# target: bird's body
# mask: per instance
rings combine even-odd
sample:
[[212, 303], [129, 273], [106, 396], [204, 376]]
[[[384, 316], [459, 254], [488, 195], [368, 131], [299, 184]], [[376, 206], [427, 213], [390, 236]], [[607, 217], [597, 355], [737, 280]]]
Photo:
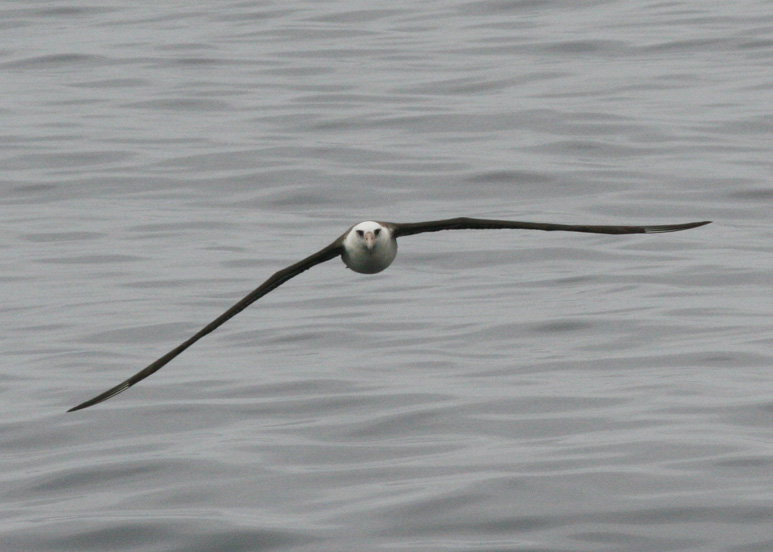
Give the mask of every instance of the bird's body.
[[356, 272], [366, 274], [374, 274], [382, 271], [388, 267], [396, 257], [397, 251], [397, 242], [387, 224], [370, 221], [365, 221], [354, 226], [344, 235], [343, 244], [342, 259], [346, 266]]
[[332, 243], [314, 254], [275, 273], [262, 284], [190, 338], [176, 347], [124, 382], [93, 398], [72, 408], [68, 412], [79, 410], [104, 401], [118, 394], [154, 373], [197, 341], [214, 330], [253, 303], [292, 278], [316, 265], [340, 256], [347, 267], [358, 273], [371, 274], [380, 272], [387, 268], [397, 256], [397, 237], [444, 230], [481, 229], [520, 229], [550, 231], [564, 231], [603, 234], [644, 234], [674, 232], [702, 226], [711, 221], [705, 221], [671, 225], [626, 226], [576, 225], [483, 219], [461, 217], [457, 218], [413, 223], [397, 223], [366, 221], [353, 226]]

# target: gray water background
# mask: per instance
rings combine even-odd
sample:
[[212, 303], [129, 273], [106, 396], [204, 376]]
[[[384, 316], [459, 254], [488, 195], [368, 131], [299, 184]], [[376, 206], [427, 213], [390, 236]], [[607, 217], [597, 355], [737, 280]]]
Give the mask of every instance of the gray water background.
[[[670, 2], [397, 1], [388, 2], [5, 2], [0, 8], [0, 189], [2, 273], [0, 403], [0, 550], [9, 551], [407, 550], [412, 551], [760, 551], [773, 549], [773, 216], [773, 3], [768, 1]], [[68, 415], [64, 410], [116, 384], [183, 340], [277, 270], [325, 246], [351, 224], [366, 219], [413, 221], [461, 215], [573, 223], [670, 223], [712, 219], [714, 224], [682, 233], [645, 236], [603, 236], [531, 232], [449, 232], [404, 238], [393, 267], [373, 277], [354, 274], [335, 259], [298, 277], [245, 311], [154, 376], [103, 405]]]

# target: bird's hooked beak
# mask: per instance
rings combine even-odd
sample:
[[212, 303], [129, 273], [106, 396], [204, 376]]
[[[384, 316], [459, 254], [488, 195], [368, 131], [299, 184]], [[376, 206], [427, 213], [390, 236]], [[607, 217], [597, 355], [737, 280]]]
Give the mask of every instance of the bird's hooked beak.
[[373, 232], [369, 231], [364, 234], [364, 238], [366, 246], [369, 252], [372, 252], [375, 246], [375, 236]]

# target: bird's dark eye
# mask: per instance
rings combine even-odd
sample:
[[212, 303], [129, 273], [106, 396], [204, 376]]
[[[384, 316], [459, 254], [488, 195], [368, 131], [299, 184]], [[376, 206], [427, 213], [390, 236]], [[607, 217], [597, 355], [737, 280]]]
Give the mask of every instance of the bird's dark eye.
[[380, 234], [381, 229], [379, 228], [378, 228], [374, 230], [374, 235], [377, 236]]
[[364, 231], [362, 230], [356, 230], [357, 234], [361, 237], [365, 236], [364, 235]]

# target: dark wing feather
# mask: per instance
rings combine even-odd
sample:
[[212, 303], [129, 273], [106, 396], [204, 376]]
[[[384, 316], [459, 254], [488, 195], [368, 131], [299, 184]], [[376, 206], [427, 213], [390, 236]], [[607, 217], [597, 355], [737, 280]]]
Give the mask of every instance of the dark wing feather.
[[474, 229], [518, 229], [552, 231], [563, 231], [608, 234], [660, 233], [680, 231], [705, 225], [712, 221], [706, 221], [667, 225], [624, 226], [588, 225], [575, 225], [513, 221], [482, 219], [461, 217], [449, 219], [414, 223], [390, 223], [395, 238], [422, 233], [449, 230]]
[[292, 278], [316, 265], [327, 261], [341, 255], [343, 248], [343, 236], [333, 243], [314, 254], [286, 268], [275, 273], [262, 284], [186, 341], [167, 353], [133, 376], [116, 386], [93, 398], [68, 410], [70, 412], [80, 410], [104, 401], [124, 391], [157, 371], [200, 339], [210, 333], [259, 299]]

